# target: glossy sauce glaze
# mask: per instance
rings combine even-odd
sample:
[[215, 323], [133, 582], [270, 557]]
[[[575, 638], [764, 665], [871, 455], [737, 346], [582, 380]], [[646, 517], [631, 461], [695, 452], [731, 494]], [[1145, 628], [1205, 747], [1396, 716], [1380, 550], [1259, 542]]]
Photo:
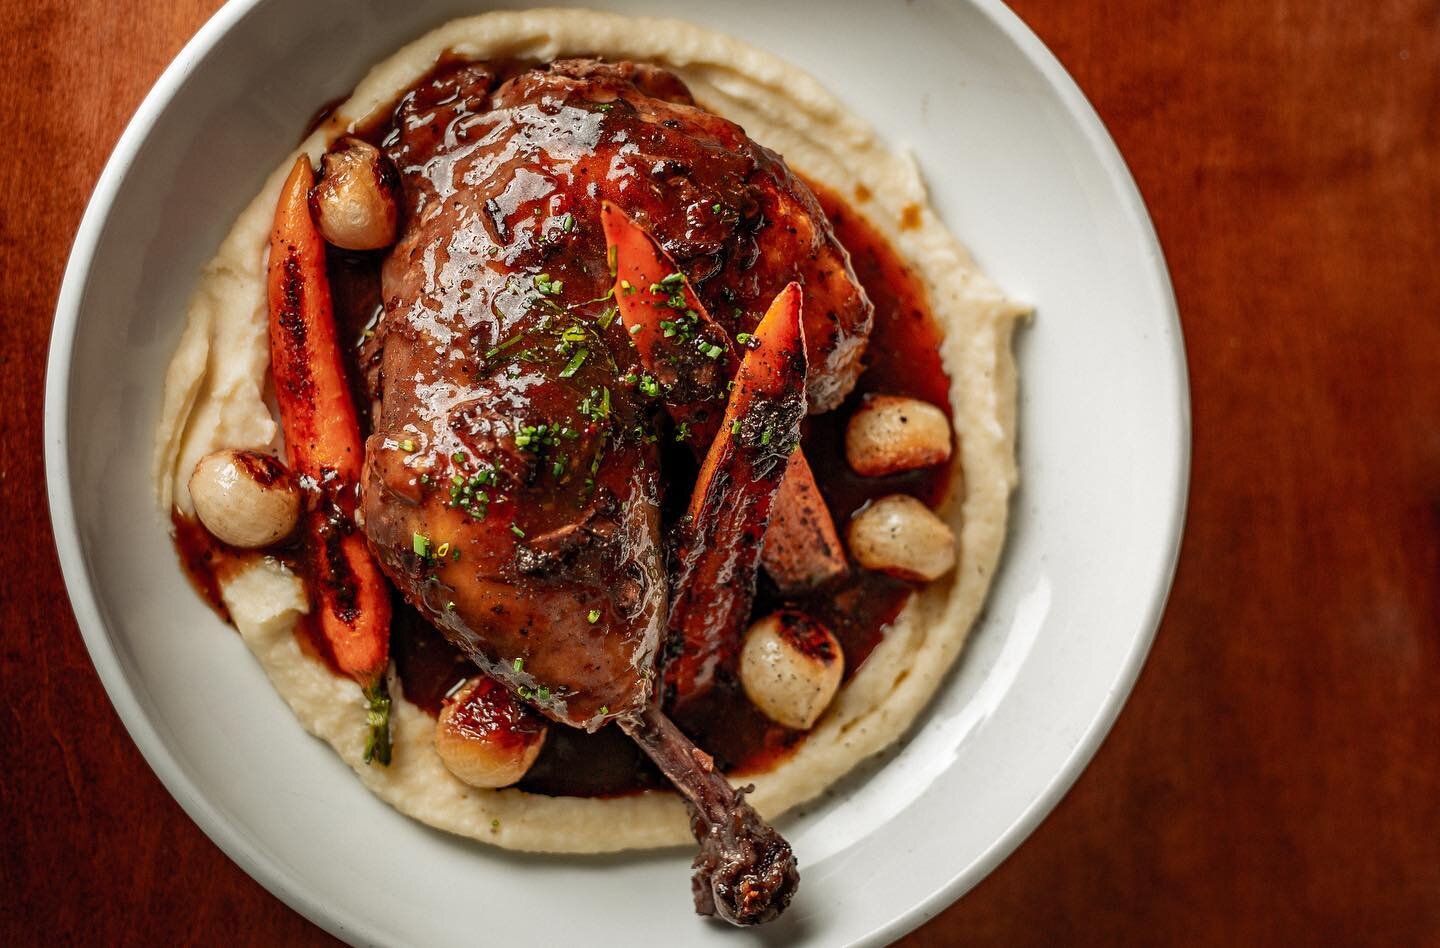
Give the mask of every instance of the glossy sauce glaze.
[[[882, 393], [908, 396], [934, 403], [950, 415], [949, 380], [938, 352], [943, 335], [931, 314], [923, 286], [882, 235], [837, 194], [811, 183], [860, 281], [875, 306], [874, 328], [864, 370], [853, 392], [837, 410], [807, 418], [802, 445], [841, 536], [850, 518], [874, 499], [897, 493], [912, 494], [932, 507], [938, 505], [950, 487], [953, 462], [893, 476], [872, 478], [855, 475], [846, 461], [844, 443], [847, 422], [866, 395]], [[782, 608], [793, 608], [826, 624], [840, 641], [845, 658], [845, 679], [849, 679], [871, 653], [916, 587], [910, 583], [853, 566], [847, 576], [802, 596], [783, 597], [762, 574], [753, 613], [755, 619]], [[760, 773], [778, 764], [806, 736], [770, 722], [749, 702], [738, 682], [731, 679], [715, 690], [705, 705], [678, 722], [730, 774]]]
[[[814, 188], [842, 246], [849, 252], [854, 271], [875, 306], [873, 338], [859, 382], [840, 408], [806, 420], [803, 446], [841, 535], [850, 517], [874, 499], [894, 493], [910, 493], [934, 507], [951, 486], [951, 464], [884, 478], [862, 478], [849, 469], [844, 454], [845, 425], [861, 399], [872, 392], [905, 395], [935, 403], [949, 413], [949, 384], [938, 351], [942, 333], [930, 315], [921, 284], [884, 239], [841, 196]], [[633, 742], [610, 725], [591, 735], [578, 729], [552, 725], [544, 751], [518, 787], [547, 795], [610, 796], [667, 784]], [[756, 618], [780, 608], [794, 608], [828, 624], [842, 645], [848, 679], [879, 642], [915, 587], [900, 580], [852, 567], [849, 575], [803, 596], [783, 597], [762, 575], [753, 613]], [[727, 772], [739, 775], [766, 771], [785, 758], [806, 735], [771, 723], [748, 700], [732, 675], [722, 675], [719, 684], [675, 722]], [[381, 307], [381, 255], [330, 250], [328, 265], [340, 338], [354, 341], [346, 365], [363, 427], [369, 432], [372, 382], [379, 355], [371, 333]], [[428, 621], [396, 595], [391, 651], [406, 698], [432, 714], [475, 669]], [[196, 588], [224, 615], [217, 584], [238, 558], [192, 521], [176, 517], [176, 546]], [[680, 450], [665, 453], [667, 509], [683, 504], [695, 469]], [[303, 628], [297, 633], [308, 652], [326, 657]], [[365, 137], [379, 141], [389, 130], [379, 127], [362, 131]], [[265, 551], [293, 561], [292, 550]], [[869, 195], [858, 191], [855, 200], [863, 205]]]
[[[263, 549], [240, 549], [224, 543], [208, 532], [195, 516], [183, 514], [177, 507], [171, 512], [172, 536], [181, 565], [192, 586], [205, 602], [227, 623], [233, 623], [221, 593], [221, 585], [234, 576], [266, 559], [277, 561], [293, 572], [303, 574], [304, 553], [293, 538]], [[298, 618], [295, 635], [304, 653], [322, 662], [336, 675], [343, 675], [312, 615], [304, 614]]]
[[[845, 429], [850, 418], [868, 394], [889, 394], [911, 397], [935, 404], [951, 418], [950, 381], [938, 351], [944, 335], [930, 312], [923, 285], [879, 232], [837, 194], [811, 183], [841, 243], [848, 249], [854, 271], [875, 306], [875, 327], [865, 369], [855, 389], [837, 411], [809, 417], [802, 444], [841, 535], [851, 517], [874, 499], [897, 493], [913, 495], [934, 509], [943, 501], [952, 486], [953, 460], [944, 464], [886, 477], [861, 477], [850, 468], [845, 457]], [[828, 624], [840, 641], [846, 657], [847, 680], [881, 640], [885, 627], [895, 618], [914, 585], [892, 577], [852, 567], [852, 573], [840, 584], [794, 603]], [[764, 594], [756, 608], [765, 607]]]
[[[949, 381], [938, 353], [942, 334], [929, 311], [922, 285], [881, 235], [837, 195], [815, 188], [840, 240], [850, 253], [853, 267], [876, 307], [875, 338], [885, 343], [872, 347], [857, 388], [839, 410], [808, 418], [803, 445], [833, 516], [842, 531], [851, 516], [874, 499], [894, 493], [912, 494], [933, 507], [945, 497], [953, 476], [950, 464], [883, 478], [864, 478], [851, 471], [844, 456], [844, 432], [849, 417], [868, 393], [900, 394], [933, 402], [949, 413]], [[594, 734], [553, 726], [544, 750], [519, 787], [528, 791], [556, 795], [607, 796], [664, 785], [664, 781], [630, 740], [611, 726]], [[885, 575], [855, 568], [842, 580], [804, 596], [784, 598], [763, 576], [754, 611], [756, 618], [783, 607], [796, 608], [824, 622], [842, 643], [848, 680], [878, 644], [915, 587]], [[772, 723], [749, 702], [737, 681], [730, 677], [676, 722], [728, 772], [737, 775], [763, 772], [781, 762], [805, 736]], [[398, 611], [392, 649], [407, 697], [434, 715], [445, 695], [472, 673], [474, 668], [412, 609]], [[682, 450], [666, 454], [670, 479], [680, 482], [695, 475]], [[666, 495], [683, 503], [687, 492], [673, 489]]]
[[172, 511], [172, 537], [181, 565], [196, 592], [227, 623], [232, 621], [221, 594], [221, 583], [234, 575], [248, 563], [248, 558], [254, 554], [231, 547], [217, 539], [204, 528], [195, 517], [185, 515], [177, 508]]

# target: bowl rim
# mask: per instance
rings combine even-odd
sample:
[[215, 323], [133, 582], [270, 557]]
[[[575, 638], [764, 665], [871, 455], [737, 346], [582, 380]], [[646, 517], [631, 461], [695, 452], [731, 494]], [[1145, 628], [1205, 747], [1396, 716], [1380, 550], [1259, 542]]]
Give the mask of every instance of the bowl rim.
[[[51, 524], [62, 574], [78, 628], [109, 699], [149, 767], [188, 816], [247, 875], [314, 924], [341, 939], [383, 944], [380, 933], [337, 915], [316, 897], [305, 880], [271, 859], [205, 798], [141, 707], [110, 637], [96, 597], [79, 534], [71, 492], [68, 438], [72, 357], [85, 284], [102, 232], [120, 188], [152, 128], [190, 74], [227, 32], [266, 0], [227, 0], [180, 50], [143, 99], [115, 145], [96, 184], [77, 231], [55, 307], [44, 385], [44, 457]], [[929, 920], [984, 879], [1027, 838], [1070, 790], [1109, 732], [1133, 688], [1156, 636], [1174, 579], [1188, 505], [1192, 445], [1190, 396], [1183, 330], [1163, 252], [1141, 194], [1115, 142], [1083, 92], [1040, 38], [1002, 0], [965, 0], [993, 23], [1043, 76], [1071, 120], [1085, 134], [1147, 250], [1162, 311], [1156, 317], [1169, 322], [1171, 371], [1176, 384], [1175, 471], [1165, 529], [1168, 554], [1151, 592], [1143, 626], [1120, 665], [1106, 697], [1047, 786], [983, 853], [894, 919], [860, 936], [854, 944], [888, 944]]]

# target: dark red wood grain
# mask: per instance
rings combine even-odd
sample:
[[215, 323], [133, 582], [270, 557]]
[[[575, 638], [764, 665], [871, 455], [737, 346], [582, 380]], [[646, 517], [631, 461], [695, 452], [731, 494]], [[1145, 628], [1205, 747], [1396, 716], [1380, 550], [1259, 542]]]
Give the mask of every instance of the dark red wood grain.
[[[1075, 75], [1116, 137], [1150, 206], [1170, 263], [1189, 347], [1195, 414], [1194, 474], [1188, 531], [1174, 595], [1149, 663], [1111, 738], [1055, 814], [990, 879], [908, 940], [913, 946], [1153, 943], [1434, 943], [1440, 927], [1440, 269], [1440, 4], [1431, 0], [1211, 0], [1018, 0], [1014, 5]], [[0, 358], [8, 392], [0, 408], [0, 500], [7, 529], [0, 550], [0, 844], [0, 944], [311, 944], [329, 939], [245, 877], [181, 812], [140, 758], [100, 689], [66, 603], [45, 513], [41, 423], [44, 352], [63, 265], [88, 194], [125, 122], [158, 73], [214, 8], [217, 0], [0, 0], [5, 155], [0, 168]]]

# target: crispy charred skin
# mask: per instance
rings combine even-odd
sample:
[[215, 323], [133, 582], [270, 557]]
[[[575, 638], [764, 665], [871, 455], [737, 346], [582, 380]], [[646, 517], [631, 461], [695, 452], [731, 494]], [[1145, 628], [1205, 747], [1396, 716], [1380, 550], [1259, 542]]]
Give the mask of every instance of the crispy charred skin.
[[717, 668], [732, 661], [754, 594], [756, 570], [774, 496], [799, 441], [799, 426], [804, 414], [804, 383], [806, 367], [799, 286], [793, 283], [778, 296], [756, 330], [741, 364], [719, 429], [703, 462], [682, 529], [682, 542], [677, 556], [678, 572], [669, 619], [670, 634], [679, 651], [665, 666], [665, 679], [672, 706], [678, 708], [712, 686]]
[[311, 216], [307, 198], [314, 174], [307, 157], [300, 157], [284, 185], [275, 218], [268, 267], [269, 332], [274, 380], [290, 464], [307, 495], [304, 525], [312, 607], [322, 639], [337, 667], [363, 686], [370, 704], [371, 737], [366, 758], [389, 762], [388, 702], [382, 679], [388, 662], [390, 592], [355, 520], [363, 448], [356, 412], [348, 389], [335, 328], [325, 263], [325, 247]]
[[[740, 363], [733, 343], [711, 316], [685, 276], [654, 241], [620, 209], [608, 201], [602, 205], [601, 218], [615, 271], [615, 300], [643, 367], [659, 382], [666, 409], [676, 425], [676, 437], [702, 456], [719, 431], [723, 402]], [[794, 452], [775, 500], [761, 555], [764, 567], [783, 591], [793, 591], [820, 584], [845, 573], [848, 566], [834, 524], [803, 452]]]

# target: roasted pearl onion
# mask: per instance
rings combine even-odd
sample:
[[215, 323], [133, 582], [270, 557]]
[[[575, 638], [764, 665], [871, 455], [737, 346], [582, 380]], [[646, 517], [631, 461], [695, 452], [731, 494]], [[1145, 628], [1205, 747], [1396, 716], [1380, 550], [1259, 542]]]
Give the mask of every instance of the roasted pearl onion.
[[358, 139], [342, 139], [340, 148], [322, 156], [322, 177], [312, 190], [311, 198], [319, 230], [327, 242], [339, 248], [351, 250], [373, 250], [386, 247], [394, 242], [397, 230], [398, 214], [393, 173], [386, 157], [375, 147]]
[[219, 540], [235, 547], [258, 548], [278, 542], [293, 531], [300, 512], [300, 496], [290, 472], [275, 457], [251, 451], [222, 450], [206, 456], [198, 462], [189, 481], [189, 492], [195, 512], [202, 525]]
[[499, 788], [511, 785], [522, 779], [539, 754], [548, 732], [544, 720], [519, 702], [504, 686], [488, 676], [477, 676], [470, 679], [444, 703], [436, 723], [435, 748], [448, 770], [466, 784], [478, 788]]
[[748, 629], [741, 650], [739, 667], [741, 684], [752, 703], [773, 721], [791, 729], [808, 730], [828, 707], [837, 691], [843, 674], [844, 660], [839, 642], [827, 628], [805, 615], [787, 610], [760, 619]]
[[889, 395], [874, 395], [867, 398], [851, 418], [847, 426], [845, 447], [848, 463], [857, 473], [868, 477], [883, 476], [935, 465], [948, 460], [951, 454], [951, 427], [945, 413], [933, 404], [915, 399]]
[[861, 566], [909, 580], [922, 581], [934, 580], [954, 567], [956, 560], [956, 540], [951, 528], [922, 502], [908, 495], [891, 495], [876, 500], [856, 514], [849, 525], [848, 542], [850, 553]]

